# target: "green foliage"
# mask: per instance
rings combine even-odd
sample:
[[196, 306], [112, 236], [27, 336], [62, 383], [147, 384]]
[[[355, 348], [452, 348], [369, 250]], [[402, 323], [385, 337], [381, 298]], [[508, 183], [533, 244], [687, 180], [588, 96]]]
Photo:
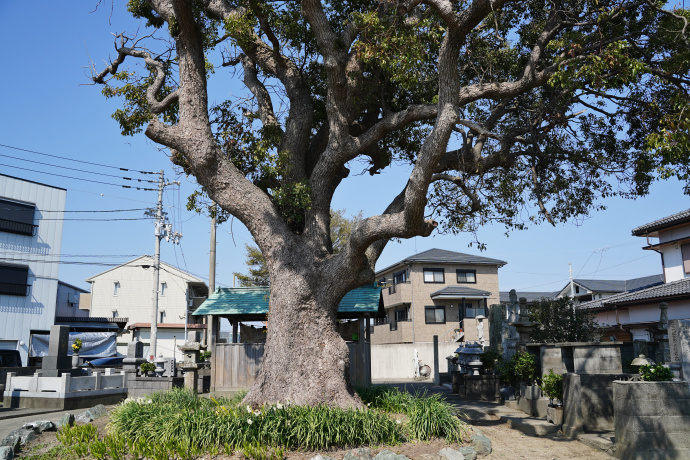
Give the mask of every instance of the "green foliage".
[[[176, 458], [195, 458], [206, 454], [217, 455], [221, 446], [226, 456], [237, 450], [247, 459], [264, 460], [281, 460], [285, 455], [285, 449], [321, 450], [351, 446], [397, 444], [405, 440], [429, 440], [436, 437], [444, 438], [450, 442], [461, 442], [466, 435], [466, 427], [453, 413], [450, 405], [441, 400], [439, 395], [412, 394], [389, 387], [365, 387], [359, 391], [369, 408], [365, 410], [346, 410], [322, 406], [311, 407], [278, 405], [256, 408], [240, 405], [241, 393], [231, 400], [226, 398], [200, 398], [188, 390], [178, 389], [151, 395], [150, 399], [128, 400], [112, 411], [108, 435], [99, 440], [94, 426], [67, 427], [58, 431], [58, 438], [63, 445], [71, 447], [78, 455], [102, 458], [122, 459], [131, 456], [153, 459]], [[389, 417], [386, 412], [406, 415], [407, 419], [402, 423]]]
[[156, 369], [156, 365], [153, 363], [146, 362], [141, 364], [140, 365], [140, 371], [143, 373], [152, 372]]
[[502, 355], [493, 349], [489, 349], [483, 353], [480, 357], [482, 364], [482, 368], [486, 371], [492, 371], [500, 366], [500, 364], [502, 361]]
[[563, 374], [554, 374], [553, 369], [549, 369], [549, 374], [542, 377], [542, 381], [541, 388], [544, 394], [552, 400], [556, 400], [563, 401]]
[[200, 358], [203, 362], [204, 361], [210, 358], [213, 352], [206, 350], [200, 352]]
[[433, 438], [444, 438], [450, 442], [461, 442], [467, 433], [466, 427], [453, 412], [452, 407], [440, 398], [439, 394], [429, 395], [422, 393], [412, 394], [395, 388], [381, 385], [359, 388], [356, 391], [369, 407], [391, 413], [405, 414], [408, 418], [403, 427], [409, 439], [429, 440]]
[[502, 381], [507, 384], [516, 385], [523, 382], [530, 383], [534, 382], [537, 378], [536, 371], [536, 362], [534, 356], [526, 352], [516, 352], [510, 359], [500, 361], [498, 366], [499, 376]]
[[662, 364], [658, 364], [656, 365], [641, 365], [639, 371], [641, 380], [646, 381], [673, 381], [673, 372], [667, 367]]
[[238, 280], [241, 287], [262, 286], [268, 286], [270, 283], [270, 277], [265, 258], [257, 246], [245, 244], [245, 251], [246, 255], [245, 264], [247, 265], [249, 273], [247, 275], [240, 273], [234, 273]]
[[530, 338], [533, 342], [544, 343], [583, 342], [598, 341], [601, 336], [593, 315], [590, 311], [576, 308], [569, 297], [553, 299], [544, 299], [535, 301], [529, 312], [529, 320], [538, 322], [531, 334]]

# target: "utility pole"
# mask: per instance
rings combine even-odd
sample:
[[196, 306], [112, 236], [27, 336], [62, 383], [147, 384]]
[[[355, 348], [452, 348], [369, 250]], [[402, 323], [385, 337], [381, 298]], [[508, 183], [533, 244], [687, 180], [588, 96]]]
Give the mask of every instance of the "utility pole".
[[154, 277], [152, 297], [151, 333], [149, 355], [156, 359], [157, 343], [158, 304], [159, 296], [160, 266], [160, 251], [161, 239], [165, 237], [166, 241], [172, 240], [173, 244], [178, 243], [182, 235], [176, 232], [172, 233], [172, 224], [168, 223], [166, 214], [163, 210], [163, 191], [165, 187], [174, 184], [179, 185], [180, 181], [165, 181], [163, 169], [159, 172], [158, 191], [158, 199], [156, 208], [146, 210], [145, 215], [155, 217], [154, 225], [155, 247], [153, 269], [154, 267]]
[[[211, 208], [211, 217], [210, 242], [209, 278], [209, 296], [215, 292], [216, 251], [216, 233], [217, 221], [216, 217], [217, 211], [217, 205], [215, 202]], [[206, 333], [205, 344], [209, 344], [213, 343], [213, 338], [216, 333], [216, 320], [213, 315], [208, 315], [205, 317], [206, 329]]]
[[570, 296], [574, 301], [574, 286], [572, 270], [572, 263], [569, 263], [569, 268], [570, 288]]

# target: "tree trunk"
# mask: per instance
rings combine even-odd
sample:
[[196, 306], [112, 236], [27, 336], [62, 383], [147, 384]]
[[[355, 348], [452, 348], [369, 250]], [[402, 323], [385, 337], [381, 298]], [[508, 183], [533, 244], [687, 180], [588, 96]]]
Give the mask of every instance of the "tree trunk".
[[257, 379], [244, 400], [245, 403], [257, 406], [264, 404], [283, 403], [299, 405], [315, 405], [322, 404], [346, 408], [363, 406], [361, 400], [354, 392], [350, 383], [348, 346], [337, 331], [336, 324], [337, 305], [340, 301], [326, 283], [319, 283], [321, 276], [304, 270], [299, 273], [293, 272], [272, 277], [270, 293], [267, 335], [263, 362]]

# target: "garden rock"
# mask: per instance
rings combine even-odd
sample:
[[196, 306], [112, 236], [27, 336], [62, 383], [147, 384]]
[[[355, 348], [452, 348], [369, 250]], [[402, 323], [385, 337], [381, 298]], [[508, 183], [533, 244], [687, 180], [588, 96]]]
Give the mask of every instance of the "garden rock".
[[464, 456], [466, 460], [476, 460], [477, 456], [477, 452], [473, 447], [469, 446], [465, 446], [458, 449]]
[[326, 456], [323, 456], [319, 454], [311, 459], [312, 460], [335, 460], [334, 458]]
[[68, 413], [61, 417], [59, 421], [55, 422], [55, 426], [56, 428], [60, 428], [66, 425], [69, 426], [73, 425], [75, 421], [75, 417], [74, 414]]
[[438, 454], [424, 454], [419, 457], [419, 460], [442, 460], [442, 457]]
[[472, 447], [475, 449], [478, 455], [487, 455], [492, 452], [492, 448], [491, 441], [487, 437], [480, 435], [474, 435], [470, 437]]
[[465, 458], [463, 454], [459, 451], [451, 448], [445, 448], [439, 451], [439, 457], [440, 455], [443, 460], [465, 460]]
[[396, 454], [393, 452], [389, 450], [384, 450], [374, 457], [375, 460], [410, 460], [409, 458], [403, 455]]
[[34, 432], [38, 434], [51, 430], [55, 429], [55, 425], [53, 422], [45, 420], [37, 421], [28, 423], [23, 426], [24, 429], [30, 429], [34, 431]]
[[0, 444], [1, 447], [9, 447], [14, 452], [18, 451], [21, 444], [21, 438], [14, 433], [9, 434]]
[[345, 455], [343, 460], [372, 460], [373, 457], [370, 448], [356, 448], [358, 449], [353, 449]]
[[107, 414], [107, 410], [105, 406], [101, 404], [100, 404], [91, 408], [86, 411], [87, 412], [91, 415], [92, 419], [95, 420]]
[[14, 449], [8, 446], [2, 446], [4, 447], [0, 447], [0, 460], [12, 460], [14, 456]]

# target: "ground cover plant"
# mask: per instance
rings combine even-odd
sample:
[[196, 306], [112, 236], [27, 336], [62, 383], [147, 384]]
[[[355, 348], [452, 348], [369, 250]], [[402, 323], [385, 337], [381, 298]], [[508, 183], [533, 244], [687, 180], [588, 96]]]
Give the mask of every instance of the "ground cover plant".
[[396, 445], [409, 440], [430, 440], [434, 438], [444, 438], [449, 442], [462, 442], [466, 427], [452, 412], [452, 407], [440, 399], [439, 395], [412, 394], [390, 387], [368, 387], [358, 390], [368, 409], [343, 409], [321, 405], [313, 406], [292, 406], [279, 404], [255, 408], [240, 403], [243, 393], [232, 399], [223, 398], [213, 399], [202, 398], [187, 390], [177, 389], [126, 402], [117, 407], [111, 414], [107, 435], [99, 440], [95, 429], [88, 425], [62, 428], [58, 434], [58, 440], [82, 457], [121, 459], [130, 454], [140, 458], [162, 459], [173, 458], [193, 458], [206, 454], [216, 455], [220, 452], [229, 455], [238, 450], [246, 458], [269, 460], [283, 458], [286, 450], [324, 450], [332, 448], [384, 445]]

